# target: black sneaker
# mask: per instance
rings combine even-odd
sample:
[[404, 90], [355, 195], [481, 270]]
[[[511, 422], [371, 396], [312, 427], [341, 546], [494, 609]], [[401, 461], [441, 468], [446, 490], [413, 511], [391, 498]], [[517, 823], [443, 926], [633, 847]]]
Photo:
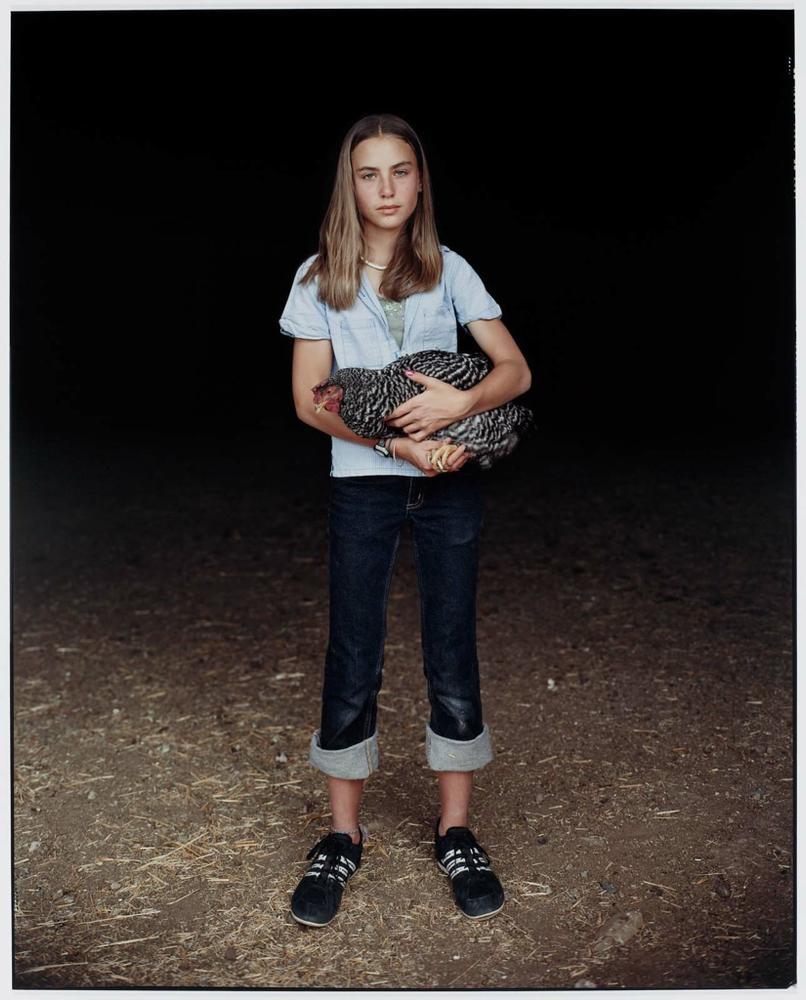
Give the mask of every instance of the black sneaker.
[[435, 832], [435, 852], [439, 868], [450, 877], [456, 903], [466, 916], [476, 919], [491, 917], [502, 909], [505, 901], [503, 889], [499, 880], [489, 866], [490, 860], [487, 854], [478, 844], [472, 832], [467, 827], [450, 827], [444, 836], [439, 836], [439, 820]]
[[323, 837], [308, 853], [305, 859], [313, 861], [295, 889], [291, 903], [291, 914], [297, 922], [310, 926], [323, 926], [331, 922], [337, 913], [347, 881], [360, 865], [365, 833], [361, 829], [359, 843], [354, 845], [349, 834], [332, 832]]

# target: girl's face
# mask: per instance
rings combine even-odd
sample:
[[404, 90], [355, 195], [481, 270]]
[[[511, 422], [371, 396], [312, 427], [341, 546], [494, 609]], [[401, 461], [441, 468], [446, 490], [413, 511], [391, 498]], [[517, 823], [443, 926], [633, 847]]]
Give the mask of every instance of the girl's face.
[[359, 211], [362, 217], [365, 231], [369, 228], [392, 231], [401, 229], [415, 210], [422, 184], [415, 154], [408, 142], [394, 136], [379, 136], [364, 140], [355, 147], [351, 155], [354, 188]]

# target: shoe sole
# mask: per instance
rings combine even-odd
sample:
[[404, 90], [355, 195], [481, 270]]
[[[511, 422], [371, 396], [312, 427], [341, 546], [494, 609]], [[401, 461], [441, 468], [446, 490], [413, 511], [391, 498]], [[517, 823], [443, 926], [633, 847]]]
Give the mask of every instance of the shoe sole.
[[[470, 919], [479, 920], [487, 919], [499, 913], [503, 908], [506, 901], [502, 902], [501, 906], [494, 910], [488, 912], [484, 914], [474, 915], [469, 914], [462, 910], [454, 898], [454, 900], [456, 907], [462, 915]], [[450, 879], [450, 875], [446, 868], [444, 868], [441, 862], [437, 861], [439, 869]]]
[[306, 926], [315, 927], [324, 927], [332, 923], [335, 918], [336, 914], [329, 921], [323, 922], [316, 922], [305, 920], [299, 917], [290, 910], [293, 919], [298, 923]]

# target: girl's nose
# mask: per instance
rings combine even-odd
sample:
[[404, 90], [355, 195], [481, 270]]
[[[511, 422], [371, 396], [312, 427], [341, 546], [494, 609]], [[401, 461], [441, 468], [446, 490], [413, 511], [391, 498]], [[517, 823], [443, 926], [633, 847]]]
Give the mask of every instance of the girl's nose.
[[389, 176], [385, 178], [381, 177], [381, 194], [392, 196], [394, 193], [393, 177]]

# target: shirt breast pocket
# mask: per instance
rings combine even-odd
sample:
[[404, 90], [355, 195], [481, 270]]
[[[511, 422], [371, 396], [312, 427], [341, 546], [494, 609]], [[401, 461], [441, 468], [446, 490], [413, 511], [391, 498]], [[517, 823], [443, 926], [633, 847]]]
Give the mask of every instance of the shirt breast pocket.
[[382, 340], [378, 324], [370, 319], [341, 321], [339, 327], [339, 344], [334, 352], [339, 367], [380, 368], [384, 366]]
[[457, 339], [457, 321], [453, 309], [449, 306], [443, 304], [435, 308], [425, 311], [423, 317], [423, 333], [422, 337], [423, 349], [430, 349], [452, 351], [456, 351]]

